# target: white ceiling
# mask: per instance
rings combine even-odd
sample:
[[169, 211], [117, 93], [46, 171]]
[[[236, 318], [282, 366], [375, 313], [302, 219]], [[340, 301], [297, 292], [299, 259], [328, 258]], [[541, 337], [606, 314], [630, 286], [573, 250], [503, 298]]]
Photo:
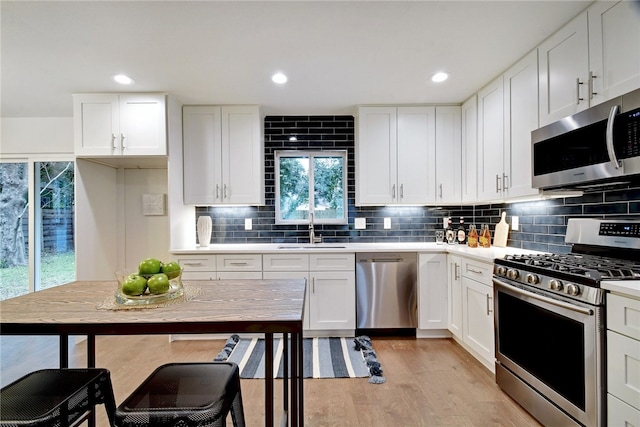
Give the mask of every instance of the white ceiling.
[[[585, 8], [591, 1], [301, 1], [1, 1], [1, 117], [63, 117], [72, 115], [72, 92], [161, 91], [175, 95], [182, 104], [261, 104], [266, 115], [352, 114], [356, 104], [461, 103]], [[136, 83], [123, 89], [110, 79], [116, 73], [127, 73]], [[431, 74], [442, 69], [452, 74], [446, 83], [437, 85], [429, 81]], [[289, 75], [289, 83], [277, 87], [269, 78], [277, 70]]]

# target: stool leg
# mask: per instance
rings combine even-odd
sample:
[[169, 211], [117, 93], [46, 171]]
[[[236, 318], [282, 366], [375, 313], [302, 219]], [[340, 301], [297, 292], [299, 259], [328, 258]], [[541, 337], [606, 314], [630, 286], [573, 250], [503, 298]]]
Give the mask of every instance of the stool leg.
[[101, 383], [102, 393], [104, 401], [104, 405], [108, 418], [110, 427], [115, 427], [115, 418], [116, 404], [112, 384], [110, 377], [110, 373], [107, 372], [105, 379]]

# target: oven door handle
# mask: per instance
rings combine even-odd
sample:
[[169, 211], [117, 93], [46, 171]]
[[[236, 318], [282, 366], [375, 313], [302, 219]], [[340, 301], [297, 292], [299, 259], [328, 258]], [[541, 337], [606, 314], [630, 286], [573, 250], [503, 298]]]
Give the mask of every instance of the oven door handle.
[[533, 299], [537, 300], [560, 307], [583, 314], [588, 316], [594, 315], [594, 311], [591, 309], [578, 306], [558, 300], [557, 300], [541, 295], [510, 285], [495, 278], [493, 280], [494, 283], [507, 288], [518, 294], [526, 296]]

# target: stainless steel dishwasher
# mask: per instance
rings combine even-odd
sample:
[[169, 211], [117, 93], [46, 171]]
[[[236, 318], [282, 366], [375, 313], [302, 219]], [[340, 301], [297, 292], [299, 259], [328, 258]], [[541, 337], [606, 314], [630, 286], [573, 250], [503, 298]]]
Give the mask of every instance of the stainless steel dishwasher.
[[417, 253], [356, 253], [356, 313], [357, 329], [382, 329], [413, 328], [417, 327]]

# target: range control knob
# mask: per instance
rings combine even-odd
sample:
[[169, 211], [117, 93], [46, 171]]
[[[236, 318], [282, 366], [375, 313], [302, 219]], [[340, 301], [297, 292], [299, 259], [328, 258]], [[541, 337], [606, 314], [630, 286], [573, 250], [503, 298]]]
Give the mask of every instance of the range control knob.
[[561, 280], [553, 279], [551, 279], [549, 283], [549, 288], [555, 291], [562, 291], [564, 286]]
[[535, 284], [533, 285], [540, 283], [540, 279], [538, 275], [530, 273], [528, 274], [527, 274], [525, 279], [527, 284]]
[[504, 266], [498, 266], [497, 269], [497, 274], [501, 276], [506, 276], [507, 270], [508, 269]]
[[576, 296], [580, 294], [580, 289], [578, 285], [572, 284], [568, 284], [566, 287], [566, 292], [567, 294], [572, 296]]
[[512, 280], [515, 280], [519, 278], [519, 271], [515, 269], [509, 269], [507, 272], [507, 277]]

